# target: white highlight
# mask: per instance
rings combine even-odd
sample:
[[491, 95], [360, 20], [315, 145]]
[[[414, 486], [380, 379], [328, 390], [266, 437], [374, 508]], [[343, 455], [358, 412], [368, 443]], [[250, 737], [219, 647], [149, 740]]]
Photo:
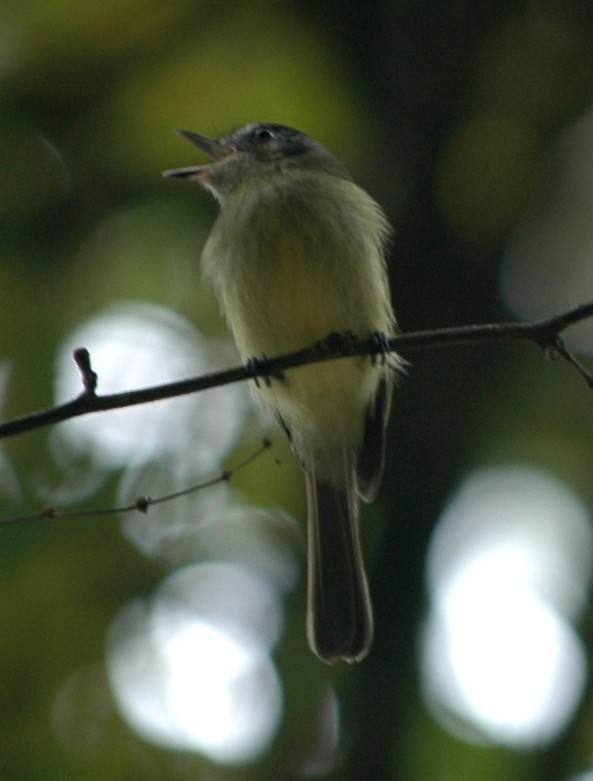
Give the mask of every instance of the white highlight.
[[281, 719], [282, 699], [280, 683], [268, 652], [277, 638], [280, 626], [280, 612], [271, 589], [245, 568], [229, 563], [211, 563], [182, 569], [167, 580], [151, 606], [134, 603], [125, 608], [115, 622], [109, 643], [108, 670], [114, 693], [124, 716], [132, 728], [148, 740], [170, 748], [199, 751], [217, 762], [228, 764], [244, 763], [255, 759], [267, 748]]
[[[191, 324], [168, 309], [144, 303], [127, 302], [103, 310], [72, 333], [60, 351], [56, 376], [56, 402], [62, 402], [81, 393], [81, 380], [71, 356], [75, 347], [84, 346], [89, 350], [93, 368], [99, 376], [98, 392], [105, 394], [146, 387], [198, 375], [214, 368], [214, 352], [198, 331]], [[90, 454], [96, 465], [108, 468], [126, 467], [165, 455], [178, 454], [191, 449], [193, 464], [209, 469], [233, 443], [243, 423], [245, 405], [236, 388], [218, 388], [216, 394], [194, 394], [108, 412], [102, 415], [99, 424], [97, 416], [83, 416], [64, 423], [54, 432], [57, 442], [80, 454]]]
[[433, 539], [429, 559], [429, 580], [434, 605], [425, 625], [422, 653], [424, 690], [428, 705], [445, 727], [467, 738], [470, 734], [520, 747], [529, 747], [551, 741], [566, 724], [579, 701], [585, 682], [586, 658], [581, 642], [568, 622], [581, 610], [590, 578], [592, 542], [586, 510], [568, 489], [550, 476], [532, 469], [510, 467], [480, 471], [469, 477], [445, 511]]

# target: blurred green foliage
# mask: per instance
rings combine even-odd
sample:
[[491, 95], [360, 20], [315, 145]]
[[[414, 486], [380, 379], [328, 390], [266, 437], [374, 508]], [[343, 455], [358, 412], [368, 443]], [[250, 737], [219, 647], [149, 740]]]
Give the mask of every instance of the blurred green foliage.
[[[528, 215], [550, 197], [550, 161], [567, 127], [591, 110], [593, 15], [586, 3], [547, 4], [513, 0], [497, 4], [421, 2], [221, 2], [201, 0], [25, 0], [3, 4], [0, 15], [0, 366], [8, 368], [0, 394], [5, 418], [51, 404], [58, 348], [73, 328], [115, 301], [140, 300], [171, 308], [192, 321], [207, 335], [221, 339], [226, 334], [211, 293], [201, 287], [198, 256], [216, 210], [203, 194], [161, 180], [160, 170], [196, 162], [196, 153], [174, 134], [179, 126], [214, 134], [259, 118], [294, 125], [327, 143], [385, 207], [396, 227], [391, 267], [395, 303], [403, 330], [516, 317], [501, 300], [498, 280], [501, 258]], [[365, 528], [377, 614], [377, 648], [359, 668], [325, 668], [309, 655], [303, 635], [303, 582], [289, 599], [286, 629], [276, 653], [285, 696], [284, 720], [271, 750], [249, 767], [227, 769], [194, 754], [158, 749], [136, 736], [119, 716], [103, 667], [106, 638], [114, 616], [125, 601], [149, 596], [162, 576], [164, 564], [142, 557], [122, 535], [118, 520], [38, 521], [0, 528], [0, 659], [1, 779], [273, 779], [296, 776], [314, 739], [313, 725], [322, 693], [331, 685], [342, 699], [344, 741], [330, 778], [411, 781], [418, 779], [566, 781], [591, 763], [591, 692], [566, 735], [541, 752], [519, 753], [497, 746], [472, 745], [449, 735], [426, 713], [417, 681], [417, 634], [424, 608], [423, 566], [427, 543], [442, 506], [463, 474], [482, 463], [530, 462], [555, 472], [593, 506], [590, 476], [593, 465], [592, 401], [577, 377], [563, 364], [546, 365], [536, 352], [510, 345], [480, 350], [440, 350], [409, 356], [413, 364], [396, 400], [386, 484]], [[51, 431], [9, 440], [0, 467], [0, 517], [35, 511], [70, 482], [88, 481], [89, 489], [76, 485], [86, 507], [112, 506], [118, 474], [93, 474], [92, 464], [61, 462]], [[305, 514], [301, 479], [284, 442], [277, 442], [276, 464], [261, 461], [237, 480], [243, 501]], [[251, 420], [233, 455], [239, 456], [259, 437], [261, 422]], [[593, 298], [593, 290], [581, 289], [581, 299]], [[591, 637], [589, 614], [582, 630]]]

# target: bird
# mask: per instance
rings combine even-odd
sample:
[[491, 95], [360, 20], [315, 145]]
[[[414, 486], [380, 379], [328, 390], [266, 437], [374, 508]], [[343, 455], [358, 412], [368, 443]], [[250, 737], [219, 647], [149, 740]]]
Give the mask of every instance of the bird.
[[[376, 337], [379, 346], [396, 328], [386, 265], [386, 252], [392, 231], [385, 213], [375, 200], [357, 185], [341, 161], [312, 136], [281, 124], [257, 121], [216, 139], [188, 130], [178, 131], [211, 159], [206, 164], [163, 171], [163, 177], [193, 180], [212, 194], [220, 208], [202, 252], [202, 270], [216, 293], [242, 359], [247, 363], [301, 349], [339, 335], [361, 339]], [[359, 498], [371, 502], [377, 494], [384, 467], [385, 439], [395, 381], [404, 363], [398, 355], [384, 348], [382, 355], [347, 357], [288, 369], [282, 376], [255, 383], [254, 393], [287, 435], [305, 476], [307, 495], [307, 638], [312, 651], [325, 663], [361, 661], [367, 654], [373, 641], [373, 612], [360, 538]]]

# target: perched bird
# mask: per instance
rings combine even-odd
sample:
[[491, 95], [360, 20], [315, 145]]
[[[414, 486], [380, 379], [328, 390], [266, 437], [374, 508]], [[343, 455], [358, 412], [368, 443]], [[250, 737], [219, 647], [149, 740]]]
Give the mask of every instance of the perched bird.
[[[318, 141], [295, 129], [272, 123], [250, 124], [217, 140], [185, 130], [179, 132], [213, 159], [209, 164], [166, 171], [163, 176], [193, 179], [213, 194], [221, 208], [202, 253], [203, 270], [214, 286], [243, 360], [278, 355], [303, 348], [337, 333], [350, 333], [362, 338], [395, 332], [395, 325], [383, 252], [391, 230], [381, 207], [355, 183], [341, 162]], [[359, 536], [358, 495], [367, 501], [375, 498], [383, 471], [385, 430], [390, 409], [393, 381], [402, 360], [392, 354], [373, 360], [368, 356], [342, 358], [291, 369], [281, 378], [257, 384], [256, 393], [285, 431], [306, 476], [308, 503], [308, 595], [307, 630], [310, 647], [325, 662], [361, 660], [367, 653], [373, 638], [373, 616]]]

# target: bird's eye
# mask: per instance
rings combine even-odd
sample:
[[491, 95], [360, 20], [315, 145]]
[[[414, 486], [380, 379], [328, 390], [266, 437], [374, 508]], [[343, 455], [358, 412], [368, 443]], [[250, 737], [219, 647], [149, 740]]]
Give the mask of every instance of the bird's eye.
[[253, 140], [257, 143], [265, 143], [274, 138], [274, 134], [272, 130], [267, 127], [263, 126], [254, 129], [252, 136]]

